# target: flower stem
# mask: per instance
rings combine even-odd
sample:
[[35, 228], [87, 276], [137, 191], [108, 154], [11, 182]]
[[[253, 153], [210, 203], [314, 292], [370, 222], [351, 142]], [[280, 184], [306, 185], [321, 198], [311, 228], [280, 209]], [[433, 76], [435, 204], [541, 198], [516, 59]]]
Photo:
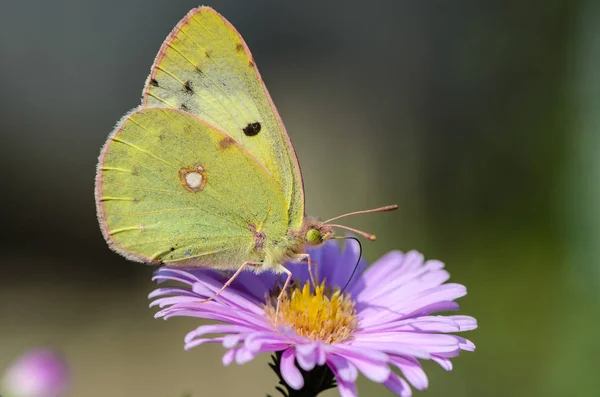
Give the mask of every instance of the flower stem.
[[300, 371], [304, 379], [304, 385], [302, 389], [296, 390], [291, 387], [286, 383], [281, 374], [280, 367], [281, 358], [283, 351], [278, 351], [272, 357], [274, 363], [269, 363], [269, 365], [279, 378], [278, 386], [274, 386], [282, 395], [284, 397], [314, 397], [323, 391], [336, 387], [335, 376], [327, 365], [317, 366], [310, 371], [306, 371], [296, 365]]

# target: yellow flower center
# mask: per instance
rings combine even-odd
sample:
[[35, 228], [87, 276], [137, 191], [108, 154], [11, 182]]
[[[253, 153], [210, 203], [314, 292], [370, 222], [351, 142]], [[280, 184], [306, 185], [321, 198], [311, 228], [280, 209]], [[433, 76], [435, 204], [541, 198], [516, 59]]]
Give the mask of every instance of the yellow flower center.
[[341, 293], [338, 287], [333, 292], [322, 283], [312, 290], [308, 280], [302, 289], [297, 285], [292, 285], [279, 302], [278, 313], [276, 309], [277, 302], [269, 299], [266, 306], [266, 314], [274, 326], [284, 325], [293, 328], [298, 335], [306, 337], [312, 340], [318, 340], [328, 344], [347, 340], [352, 334], [356, 326], [354, 303], [349, 296]]

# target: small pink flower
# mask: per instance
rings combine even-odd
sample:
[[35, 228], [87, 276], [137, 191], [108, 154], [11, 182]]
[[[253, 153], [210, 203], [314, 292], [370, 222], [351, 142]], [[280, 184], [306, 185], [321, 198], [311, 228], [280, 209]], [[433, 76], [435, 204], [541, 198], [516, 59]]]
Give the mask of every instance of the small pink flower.
[[364, 261], [360, 262], [357, 274], [344, 291], [339, 291], [349, 279], [359, 253], [356, 244], [348, 243], [342, 252], [334, 241], [309, 252], [318, 269], [319, 279], [325, 281], [316, 287], [306, 283], [309, 279], [306, 265], [294, 264], [287, 267], [293, 272], [295, 283], [275, 314], [273, 295], [280, 281], [275, 274], [242, 274], [214, 301], [199, 303], [203, 299], [214, 296], [228, 278], [219, 273], [202, 269], [183, 270], [164, 267], [157, 271], [154, 279], [160, 282], [172, 280], [186, 284], [184, 288], [171, 287], [159, 288], [149, 295], [157, 299], [151, 304], [164, 308], [155, 315], [165, 319], [176, 316], [185, 316], [216, 320], [222, 323], [200, 326], [185, 337], [185, 348], [189, 349], [207, 343], [221, 343], [227, 350], [223, 358], [224, 365], [246, 363], [263, 352], [277, 352], [281, 376], [288, 386], [297, 390], [304, 388], [305, 379], [300, 370], [309, 371], [325, 365], [333, 372], [341, 396], [358, 396], [355, 382], [359, 373], [371, 380], [383, 384], [399, 396], [412, 396], [410, 385], [419, 390], [427, 389], [428, 379], [418, 360], [433, 360], [447, 370], [452, 370], [451, 359], [463, 350], [472, 351], [476, 347], [468, 340], [451, 333], [476, 329], [477, 323], [473, 317], [459, 315], [434, 315], [432, 313], [459, 309], [454, 300], [466, 295], [466, 288], [459, 284], [445, 283], [449, 278], [442, 262], [435, 260], [424, 261], [423, 255], [414, 251], [406, 253], [395, 251], [389, 253], [367, 268]]
[[2, 381], [1, 395], [9, 397], [58, 397], [63, 396], [67, 388], [68, 378], [67, 369], [65, 364], [53, 351], [46, 349], [36, 349], [28, 352], [23, 355], [12, 364], [4, 374]]

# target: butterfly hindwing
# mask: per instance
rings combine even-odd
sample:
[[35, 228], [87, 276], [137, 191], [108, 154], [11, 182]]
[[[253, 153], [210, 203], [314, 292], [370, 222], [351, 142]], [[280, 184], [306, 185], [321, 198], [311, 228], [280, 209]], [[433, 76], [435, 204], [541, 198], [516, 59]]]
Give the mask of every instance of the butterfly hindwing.
[[254, 230], [261, 229], [273, 237], [285, 236], [287, 229], [287, 206], [279, 186], [261, 164], [229, 135], [200, 119], [184, 112], [173, 109], [141, 107], [127, 115], [115, 129], [101, 153], [96, 183], [96, 197], [101, 226], [106, 239], [115, 250], [134, 260], [179, 265], [194, 263], [216, 267], [237, 267], [245, 261], [258, 257]]
[[279, 185], [286, 202], [288, 215], [288, 228], [299, 228], [304, 216], [304, 200], [301, 174], [295, 154], [281, 120], [257, 69], [251, 54], [243, 39], [231, 24], [211, 8], [202, 7], [193, 10], [179, 23], [165, 41], [155, 61], [144, 89], [143, 106], [153, 106], [179, 109], [197, 116], [229, 134], [253, 155], [268, 171]]

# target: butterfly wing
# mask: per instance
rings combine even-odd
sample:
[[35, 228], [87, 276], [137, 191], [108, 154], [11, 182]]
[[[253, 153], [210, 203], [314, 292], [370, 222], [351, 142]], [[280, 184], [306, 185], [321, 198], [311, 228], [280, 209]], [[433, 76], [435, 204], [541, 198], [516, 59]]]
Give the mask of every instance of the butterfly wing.
[[101, 153], [96, 182], [96, 203], [103, 234], [113, 249], [132, 260], [177, 265], [201, 264], [205, 266], [224, 268], [238, 267], [245, 261], [260, 261], [264, 256], [256, 238], [255, 230], [265, 230], [269, 236], [285, 236], [287, 232], [287, 205], [277, 182], [255, 158], [229, 135], [188, 113], [173, 109], [142, 107], [125, 116], [110, 136]]
[[191, 113], [205, 120], [229, 134], [246, 148], [268, 171], [280, 186], [286, 201], [288, 210], [288, 228], [295, 229], [299, 228], [304, 217], [304, 197], [301, 173], [294, 151], [284, 126], [257, 69], [251, 54], [243, 39], [231, 24], [211, 8], [203, 7], [193, 10], [175, 27], [162, 46], [152, 68], [144, 89], [143, 105], [180, 109]]

